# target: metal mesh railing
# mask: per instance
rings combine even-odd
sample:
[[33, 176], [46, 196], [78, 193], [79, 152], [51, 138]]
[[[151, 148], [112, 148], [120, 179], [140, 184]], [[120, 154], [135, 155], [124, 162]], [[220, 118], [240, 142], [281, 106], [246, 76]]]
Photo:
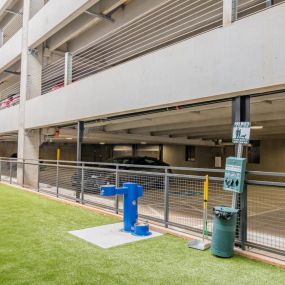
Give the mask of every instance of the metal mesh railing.
[[2, 90], [0, 88], [0, 110], [14, 106], [19, 104], [20, 100], [20, 82], [17, 82], [12, 85]]
[[[197, 235], [201, 235], [203, 226], [203, 186], [205, 175], [209, 173], [208, 222], [208, 231], [211, 236], [213, 219], [212, 210], [214, 206], [231, 206], [233, 194], [223, 190], [223, 178], [218, 176], [224, 172], [212, 169], [158, 167], [131, 165], [53, 161], [18, 161], [14, 159], [0, 159], [0, 180], [13, 184], [21, 183], [26, 186], [51, 195], [106, 209], [118, 213], [122, 212], [123, 206], [122, 197], [100, 197], [100, 186], [108, 184], [122, 186], [126, 182], [136, 182], [143, 186], [144, 194], [139, 201], [139, 215], [142, 219], [146, 219], [159, 224], [179, 230], [185, 230]], [[241, 245], [258, 248], [285, 255], [285, 183], [275, 180], [284, 180], [285, 173], [249, 172], [249, 176], [257, 180], [247, 180], [247, 190], [238, 200], [238, 208], [242, 210], [238, 217], [236, 236], [236, 242]], [[267, 182], [263, 177], [268, 177]]]
[[[144, 196], [140, 199], [139, 208], [140, 214], [146, 218], [154, 220], [158, 220], [163, 221], [164, 203], [164, 178], [163, 174], [159, 173], [153, 173], [146, 169], [142, 172], [137, 170], [120, 170], [119, 168], [118, 175], [119, 186], [123, 186], [124, 183], [129, 182], [134, 182], [140, 184], [144, 189]], [[119, 209], [122, 210], [123, 205], [121, 200], [119, 204]]]
[[168, 199], [169, 207], [169, 224], [182, 225], [191, 228], [195, 231], [202, 232], [203, 220], [202, 222], [203, 214], [203, 179], [191, 178], [191, 176], [187, 177], [180, 177], [175, 176], [173, 177], [169, 177], [169, 195]]
[[[75, 173], [73, 177], [73, 181], [81, 186], [77, 188], [79, 188], [81, 192], [81, 198], [85, 203], [96, 205], [100, 205], [104, 207], [104, 208], [115, 209], [116, 205], [116, 201], [115, 197], [100, 197], [100, 186], [108, 184], [112, 185], [116, 185], [116, 172], [112, 169], [108, 169], [92, 167], [85, 167], [81, 173]], [[78, 178], [81, 178], [81, 182], [78, 183]], [[82, 181], [83, 183], [83, 189], [82, 186]]]
[[57, 175], [58, 177], [57, 169], [55, 164], [49, 164], [41, 163], [39, 164], [38, 173], [39, 180], [38, 183], [38, 188], [42, 190], [41, 191], [49, 193], [56, 195], [57, 191]]
[[285, 205], [285, 173], [271, 172], [250, 171], [247, 176], [256, 180], [248, 180], [247, 207], [248, 211], [247, 218], [247, 236], [246, 241], [249, 246], [256, 247], [277, 253], [281, 253], [285, 256]]
[[285, 190], [284, 188], [268, 186], [260, 186], [250, 185], [248, 193], [248, 225], [247, 242], [257, 244], [279, 250], [285, 250], [285, 232], [284, 228], [285, 218]]

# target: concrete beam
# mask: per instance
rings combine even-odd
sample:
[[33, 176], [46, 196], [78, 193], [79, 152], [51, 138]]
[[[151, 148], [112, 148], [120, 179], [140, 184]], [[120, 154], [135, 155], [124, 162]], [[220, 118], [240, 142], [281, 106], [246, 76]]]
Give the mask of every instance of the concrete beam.
[[214, 146], [215, 144], [214, 142], [210, 141], [205, 141], [201, 139], [195, 139], [177, 138], [173, 138], [161, 136], [152, 136], [140, 135], [113, 133], [99, 132], [95, 132], [91, 134], [89, 134], [84, 138], [85, 140], [97, 138], [95, 139], [98, 140], [104, 141], [104, 139], [112, 140], [116, 141], [117, 140], [132, 141], [130, 142], [140, 143], [142, 142], [151, 143], [172, 144], [185, 145], [210, 146]]
[[192, 128], [181, 129], [173, 130], [158, 132], [152, 132], [151, 134], [155, 136], [158, 135], [158, 136], [169, 135], [173, 137], [186, 136], [191, 136], [192, 133], [197, 134], [201, 134], [205, 133], [218, 131], [231, 129], [231, 123], [224, 125], [204, 125], [203, 127], [199, 126], [196, 126], [196, 124], [193, 124]]
[[[215, 109], [212, 110], [209, 110], [204, 112], [198, 111], [188, 111], [188, 113], [180, 114], [178, 112], [172, 116], [163, 117], [143, 120], [139, 121], [132, 121], [128, 123], [114, 124], [104, 126], [104, 131], [117, 131], [135, 128], [147, 128], [148, 132], [152, 127], [152, 131], [154, 131], [154, 128], [158, 129], [162, 126], [181, 123], [188, 123], [188, 125], [194, 124], [197, 122], [199, 122], [209, 116], [213, 119], [220, 119], [222, 114]], [[227, 110], [228, 109], [224, 109], [224, 115]], [[130, 132], [133, 133], [133, 131]]]
[[[86, 129], [84, 137], [84, 141], [103, 141], [101, 142], [108, 141], [112, 141], [114, 143], [118, 141], [122, 141], [126, 143], [139, 143], [143, 142], [150, 143], [176, 144], [183, 145], [190, 145], [209, 146], [213, 146], [216, 144], [211, 141], [207, 141], [200, 139], [175, 138], [167, 136], [160, 136], [142, 135], [138, 135], [125, 133], [121, 133], [117, 132], [109, 133], [102, 131], [95, 131], [92, 129]], [[59, 132], [59, 139], [71, 138], [75, 141], [77, 136], [75, 129], [71, 129], [61, 128]]]
[[222, 117], [221, 115], [221, 117], [217, 119], [212, 119], [214, 118], [209, 119], [194, 121], [190, 121], [178, 123], [173, 123], [171, 122], [170, 121], [168, 125], [166, 121], [164, 125], [159, 125], [157, 126], [155, 125], [151, 127], [146, 127], [130, 129], [128, 132], [133, 134], [140, 133], [152, 133], [156, 135], [162, 135], [174, 132], [178, 133], [182, 132], [186, 130], [207, 127], [223, 125], [224, 124], [228, 121], [230, 125], [230, 117]]

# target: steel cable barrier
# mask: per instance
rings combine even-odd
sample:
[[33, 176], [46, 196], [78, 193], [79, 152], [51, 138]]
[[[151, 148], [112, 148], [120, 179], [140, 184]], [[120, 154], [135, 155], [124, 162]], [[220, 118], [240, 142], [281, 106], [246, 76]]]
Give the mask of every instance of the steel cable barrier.
[[[222, 26], [223, 0], [208, 0], [204, 1], [200, 0], [171, 0], [164, 3], [143, 14], [126, 24], [106, 34], [82, 48], [72, 53], [72, 71], [68, 71], [71, 75], [71, 83], [137, 57], [182, 40], [192, 37], [206, 31]], [[42, 94], [48, 93], [64, 86], [64, 57], [43, 68], [42, 75]]]
[[2, 30], [3, 35], [2, 44], [4, 44], [16, 34], [22, 27], [23, 18], [23, 14], [22, 9], [16, 12], [14, 11], [11, 12], [12, 16], [10, 20], [7, 22], [5, 26], [1, 27], [0, 26], [0, 30]]
[[[64, 87], [66, 84], [70, 84], [79, 80], [138, 57], [186, 39], [199, 35], [203, 33], [223, 26], [223, 0], [172, 0], [167, 1], [127, 23], [115, 29], [104, 35], [87, 45], [69, 54], [68, 60], [63, 57], [49, 64], [43, 68], [40, 80], [42, 84], [42, 95]], [[237, 20], [243, 18], [285, 2], [285, 0], [237, 0]]]
[[2, 85], [5, 87], [0, 88], [0, 110], [8, 108], [19, 104], [20, 100], [20, 81], [9, 86], [5, 86], [5, 84]]
[[[232, 193], [223, 190], [223, 170], [198, 168], [145, 166], [103, 163], [40, 160], [36, 161], [1, 158], [0, 163], [0, 179], [4, 182], [16, 185], [22, 185], [33, 190], [57, 197], [100, 208], [117, 213], [122, 213], [122, 201], [120, 197], [100, 197], [100, 186], [107, 184], [121, 186], [126, 182], [136, 182], [143, 186], [144, 194], [139, 203], [139, 214], [141, 219], [145, 219], [180, 231], [185, 231], [201, 237], [203, 224], [203, 185], [206, 175], [209, 174], [208, 223], [208, 230], [211, 237], [213, 216], [212, 211], [213, 207], [218, 205], [231, 206]], [[236, 232], [236, 244], [248, 248], [257, 248], [285, 256], [285, 173], [249, 171], [244, 195], [239, 199], [238, 208], [242, 210], [238, 218], [238, 224]]]

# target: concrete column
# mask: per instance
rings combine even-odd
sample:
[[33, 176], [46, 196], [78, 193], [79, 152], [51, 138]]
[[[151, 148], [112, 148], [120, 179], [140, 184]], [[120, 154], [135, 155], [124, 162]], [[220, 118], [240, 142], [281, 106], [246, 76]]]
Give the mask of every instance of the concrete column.
[[223, 25], [224, 27], [229, 25], [236, 21], [237, 17], [237, 0], [224, 0], [223, 3]]
[[42, 47], [41, 47], [36, 50], [29, 49], [28, 54], [28, 68], [29, 72], [28, 79], [28, 85], [27, 100], [37, 97], [41, 95], [41, 85], [42, 83], [41, 79], [43, 59], [43, 51]]
[[[40, 130], [25, 130], [25, 110], [26, 100], [37, 96], [41, 94], [41, 63], [42, 51], [38, 51], [29, 49], [28, 42], [29, 33], [28, 26], [29, 19], [38, 11], [40, 7], [39, 3], [43, 1], [31, 0], [24, 0], [23, 11], [22, 43], [21, 60], [21, 77], [20, 94], [19, 117], [18, 146], [18, 157], [20, 161], [39, 159], [40, 135]], [[38, 183], [38, 166], [30, 165], [24, 165], [19, 162], [17, 169], [17, 179], [18, 183], [33, 187], [37, 187]]]
[[66, 52], [65, 55], [65, 62], [64, 79], [64, 85], [66, 86], [70, 84], [71, 82], [72, 84], [72, 54], [70, 52]]

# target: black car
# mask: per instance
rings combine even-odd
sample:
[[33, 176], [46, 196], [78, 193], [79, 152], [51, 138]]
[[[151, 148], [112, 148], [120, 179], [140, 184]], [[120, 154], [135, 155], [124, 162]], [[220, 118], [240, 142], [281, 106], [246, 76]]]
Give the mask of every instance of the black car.
[[[170, 167], [167, 163], [152, 157], [131, 157], [125, 156], [127, 157], [122, 157], [110, 159], [105, 163], [115, 164], [119, 164], [119, 170], [122, 170], [122, 172], [119, 171], [119, 175], [118, 182], [120, 186], [125, 182], [136, 182], [142, 185], [146, 189], [164, 189], [164, 177], [160, 175], [156, 175], [144, 174], [144, 172], [148, 172], [159, 173], [164, 172], [164, 167]], [[94, 169], [93, 171], [91, 168], [84, 171], [84, 187], [85, 191], [94, 193], [99, 194], [100, 186], [110, 184], [116, 184], [116, 179], [115, 168], [111, 165], [100, 165], [101, 170]], [[72, 185], [76, 187], [81, 187], [81, 172], [76, 172], [72, 177]], [[142, 167], [145, 166], [156, 166], [159, 168], [154, 168]], [[104, 168], [109, 169], [114, 169], [114, 171], [104, 171]], [[129, 172], [124, 172], [125, 169]], [[135, 171], [132, 173], [131, 171]]]
[[145, 171], [160, 172], [164, 172], [164, 169], [158, 167], [169, 167], [169, 164], [155, 158], [146, 156], [142, 157], [133, 157], [128, 156], [124, 157], [114, 158], [107, 161], [107, 162], [117, 164], [135, 165], [146, 166], [156, 166], [159, 168], [151, 168], [145, 167], [147, 168], [139, 167], [131, 167], [133, 166], [127, 167], [123, 167], [124, 169], [128, 168], [129, 169]]

